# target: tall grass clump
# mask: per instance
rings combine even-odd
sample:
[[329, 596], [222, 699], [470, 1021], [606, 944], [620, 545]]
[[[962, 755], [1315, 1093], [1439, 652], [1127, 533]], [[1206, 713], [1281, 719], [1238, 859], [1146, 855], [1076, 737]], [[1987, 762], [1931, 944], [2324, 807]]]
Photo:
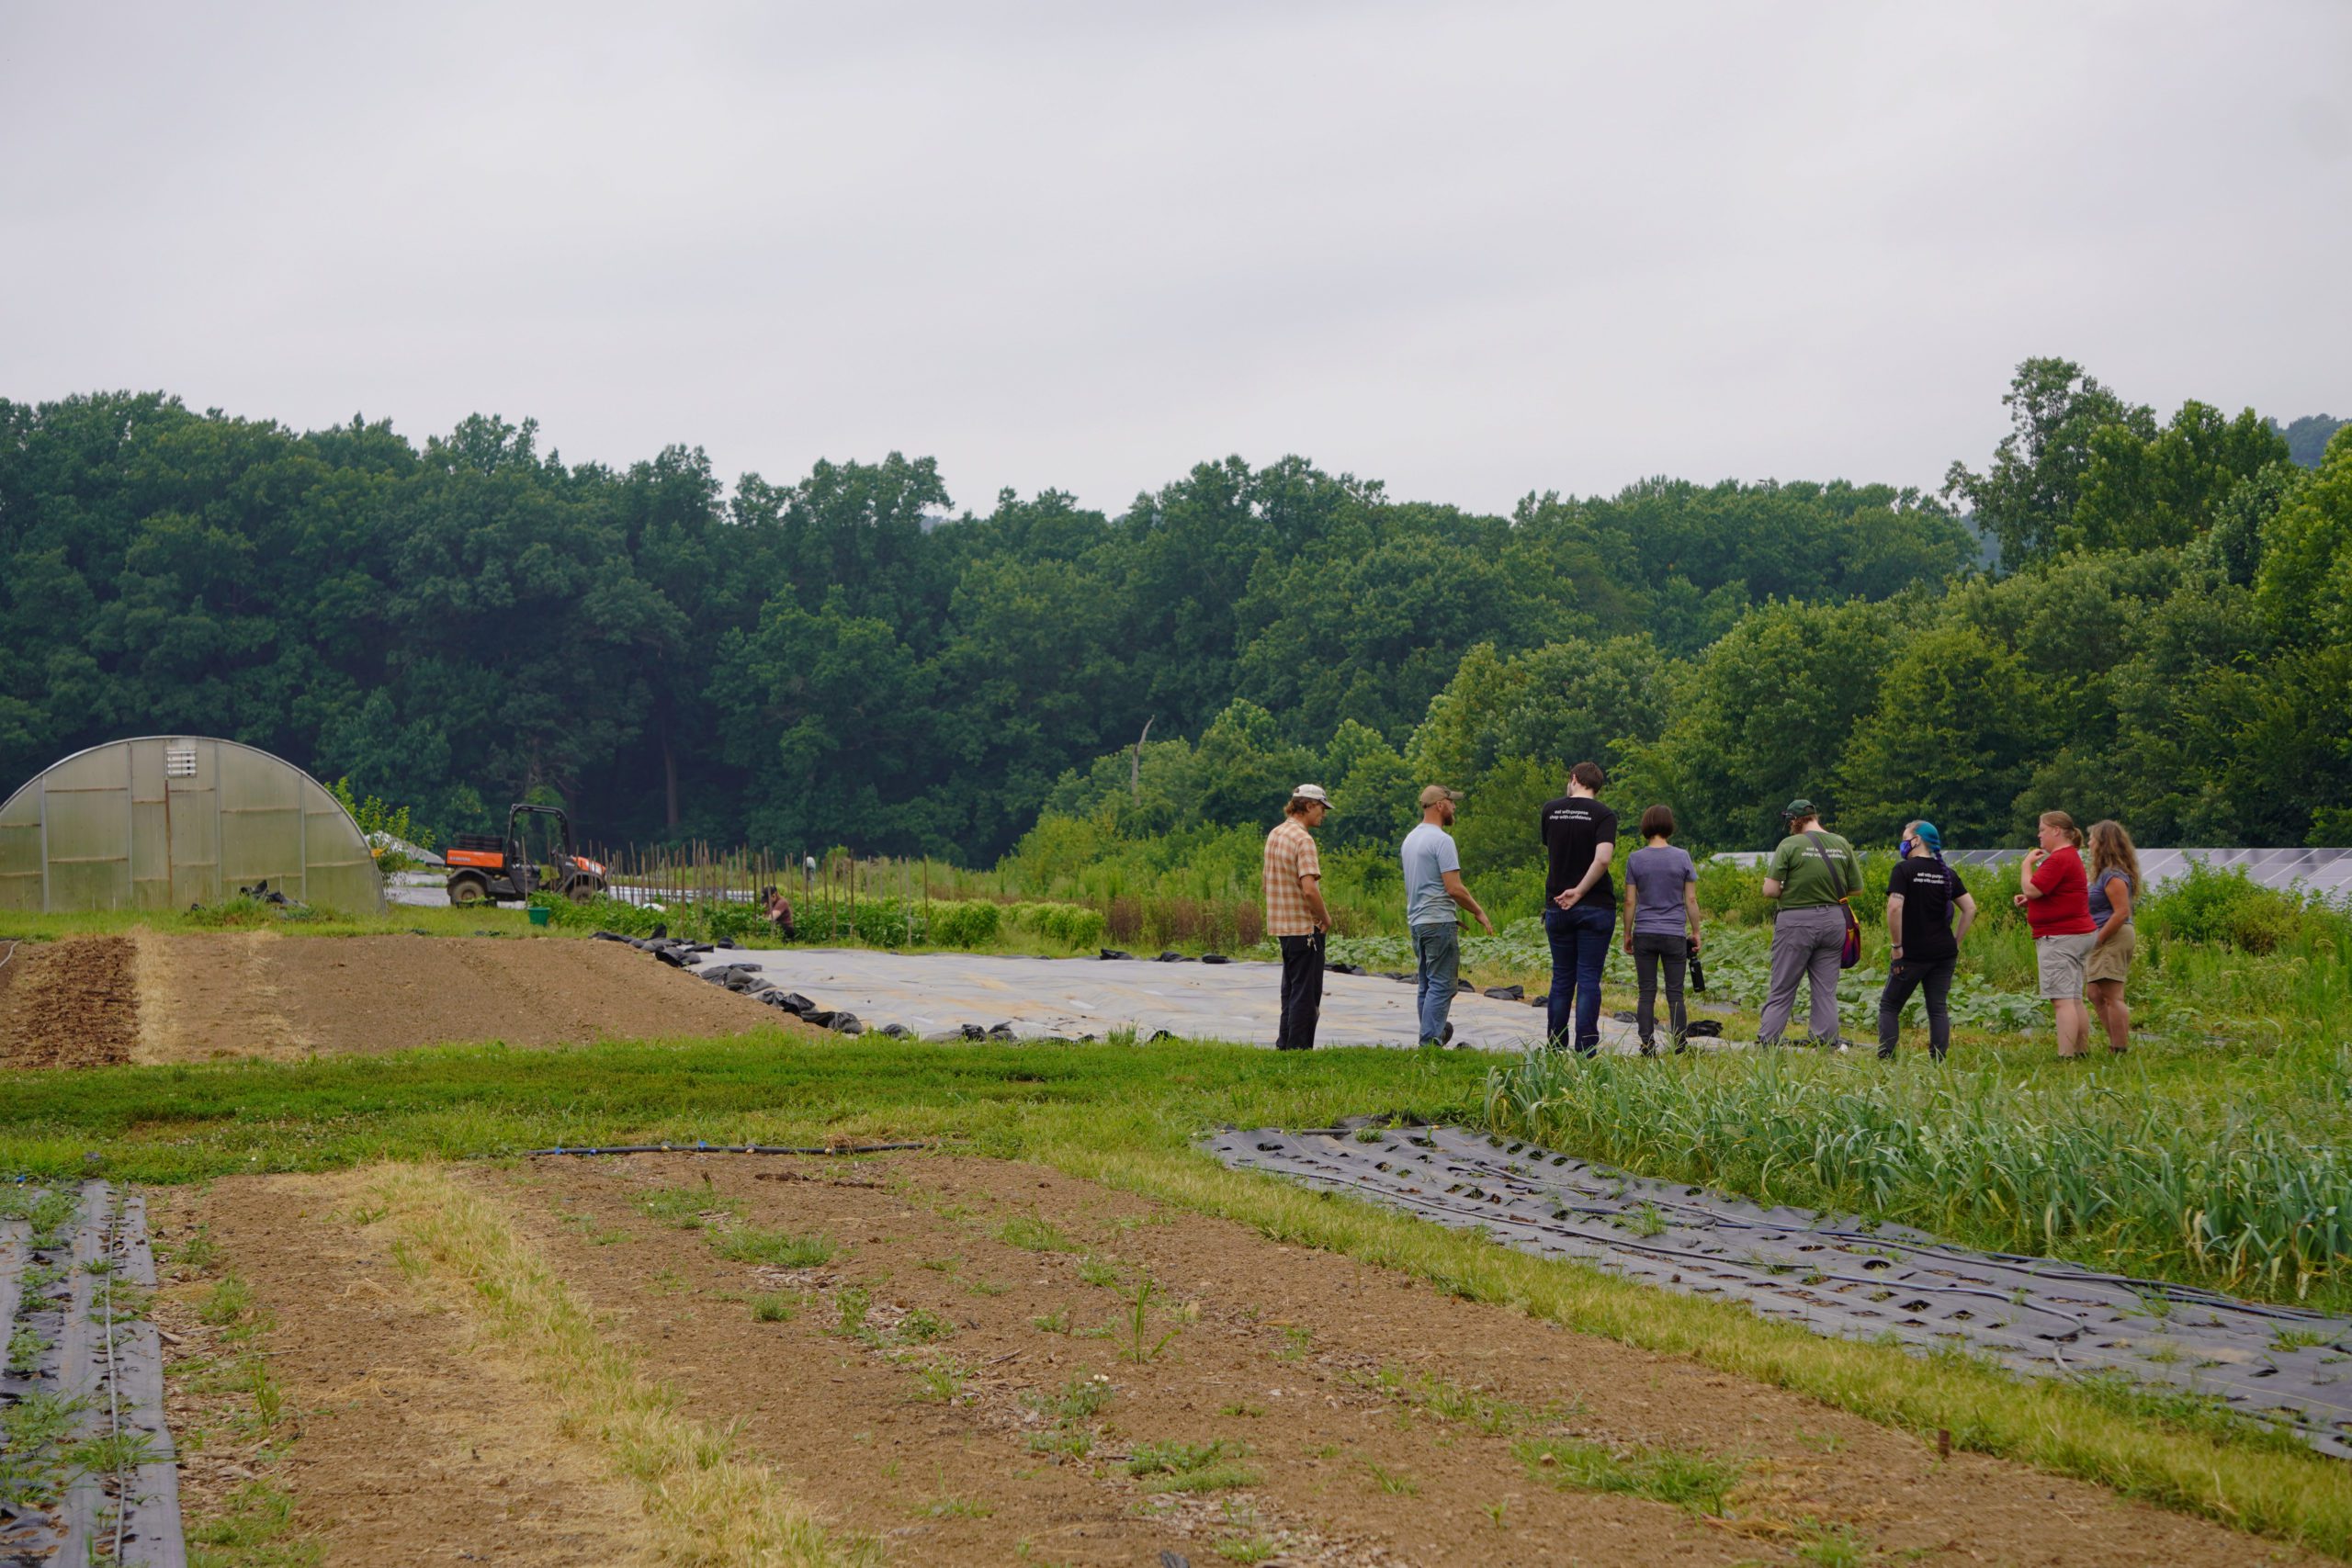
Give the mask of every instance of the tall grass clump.
[[[1663, 1061], [1536, 1053], [1489, 1076], [1484, 1113], [1490, 1129], [1672, 1179], [1702, 1180], [1766, 1201], [1855, 1210], [2001, 1250], [2051, 1254], [2116, 1270], [2334, 1308], [2352, 1304], [2342, 1259], [2352, 1247], [2352, 1160], [2333, 1138], [2310, 1138], [2279, 1125], [2273, 1108], [2218, 1095], [2209, 1103], [2142, 1084], [2127, 1094], [2101, 1077], [2022, 1082], [2013, 1072], [1950, 1070], [1856, 1077], [1833, 1059], [1792, 1055]], [[2334, 1060], [2301, 1060], [2290, 1069], [2343, 1086], [2352, 1066], [2352, 1047], [2333, 1046]]]

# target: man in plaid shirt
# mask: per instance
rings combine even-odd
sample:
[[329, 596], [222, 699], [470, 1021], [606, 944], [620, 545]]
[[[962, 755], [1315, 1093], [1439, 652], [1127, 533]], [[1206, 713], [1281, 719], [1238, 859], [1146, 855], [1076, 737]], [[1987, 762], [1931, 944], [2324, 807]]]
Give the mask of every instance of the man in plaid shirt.
[[1267, 907], [1266, 932], [1277, 940], [1282, 953], [1281, 1010], [1276, 1048], [1311, 1050], [1319, 1016], [1329, 914], [1319, 888], [1319, 856], [1310, 829], [1320, 825], [1329, 807], [1324, 788], [1309, 784], [1297, 785], [1284, 809], [1284, 819], [1269, 833], [1264, 851], [1262, 879]]

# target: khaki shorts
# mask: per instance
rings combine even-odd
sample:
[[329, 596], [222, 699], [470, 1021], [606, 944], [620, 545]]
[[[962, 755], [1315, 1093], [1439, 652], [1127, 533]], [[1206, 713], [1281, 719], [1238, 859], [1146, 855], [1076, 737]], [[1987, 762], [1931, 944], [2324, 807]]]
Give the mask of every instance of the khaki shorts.
[[2084, 966], [2084, 977], [2086, 982], [2110, 981], [2120, 984], [2126, 980], [2135, 951], [2135, 930], [2128, 921], [2117, 934], [2104, 944], [2094, 947]]
[[2085, 964], [2097, 935], [2088, 932], [2039, 937], [2035, 942], [2040, 983], [2039, 995], [2043, 999], [2082, 999], [2085, 993]]

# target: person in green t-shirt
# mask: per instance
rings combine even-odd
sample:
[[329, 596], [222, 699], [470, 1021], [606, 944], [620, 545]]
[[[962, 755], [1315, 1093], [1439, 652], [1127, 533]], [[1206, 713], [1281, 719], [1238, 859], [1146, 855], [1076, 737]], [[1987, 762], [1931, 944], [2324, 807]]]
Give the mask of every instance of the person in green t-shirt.
[[1777, 1046], [1792, 1015], [1799, 980], [1810, 977], [1809, 1025], [1815, 1043], [1842, 1051], [1836, 994], [1848, 921], [1843, 900], [1862, 888], [1859, 859], [1848, 840], [1820, 829], [1817, 809], [1808, 798], [1792, 800], [1782, 811], [1790, 831], [1767, 859], [1763, 894], [1779, 902], [1771, 942], [1768, 992], [1759, 1024], [1758, 1045]]

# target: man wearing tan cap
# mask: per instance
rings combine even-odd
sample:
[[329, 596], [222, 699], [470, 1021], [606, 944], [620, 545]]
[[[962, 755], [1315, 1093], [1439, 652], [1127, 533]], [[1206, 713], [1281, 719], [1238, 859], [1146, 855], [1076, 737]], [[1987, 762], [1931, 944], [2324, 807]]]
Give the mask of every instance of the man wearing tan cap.
[[1319, 825], [1329, 809], [1329, 797], [1320, 784], [1304, 784], [1295, 786], [1285, 807], [1283, 820], [1268, 834], [1263, 853], [1262, 877], [1267, 934], [1276, 940], [1282, 954], [1281, 1010], [1276, 1048], [1312, 1050], [1319, 1017], [1329, 915], [1319, 886], [1319, 855], [1310, 829]]
[[1401, 853], [1408, 906], [1407, 916], [1417, 960], [1419, 1038], [1423, 1044], [1443, 1043], [1453, 1032], [1447, 1017], [1457, 985], [1460, 955], [1458, 910], [1466, 910], [1492, 935], [1492, 922], [1462, 881], [1458, 852], [1448, 829], [1454, 818], [1457, 792], [1433, 784], [1419, 793], [1422, 820], [1403, 840]]

